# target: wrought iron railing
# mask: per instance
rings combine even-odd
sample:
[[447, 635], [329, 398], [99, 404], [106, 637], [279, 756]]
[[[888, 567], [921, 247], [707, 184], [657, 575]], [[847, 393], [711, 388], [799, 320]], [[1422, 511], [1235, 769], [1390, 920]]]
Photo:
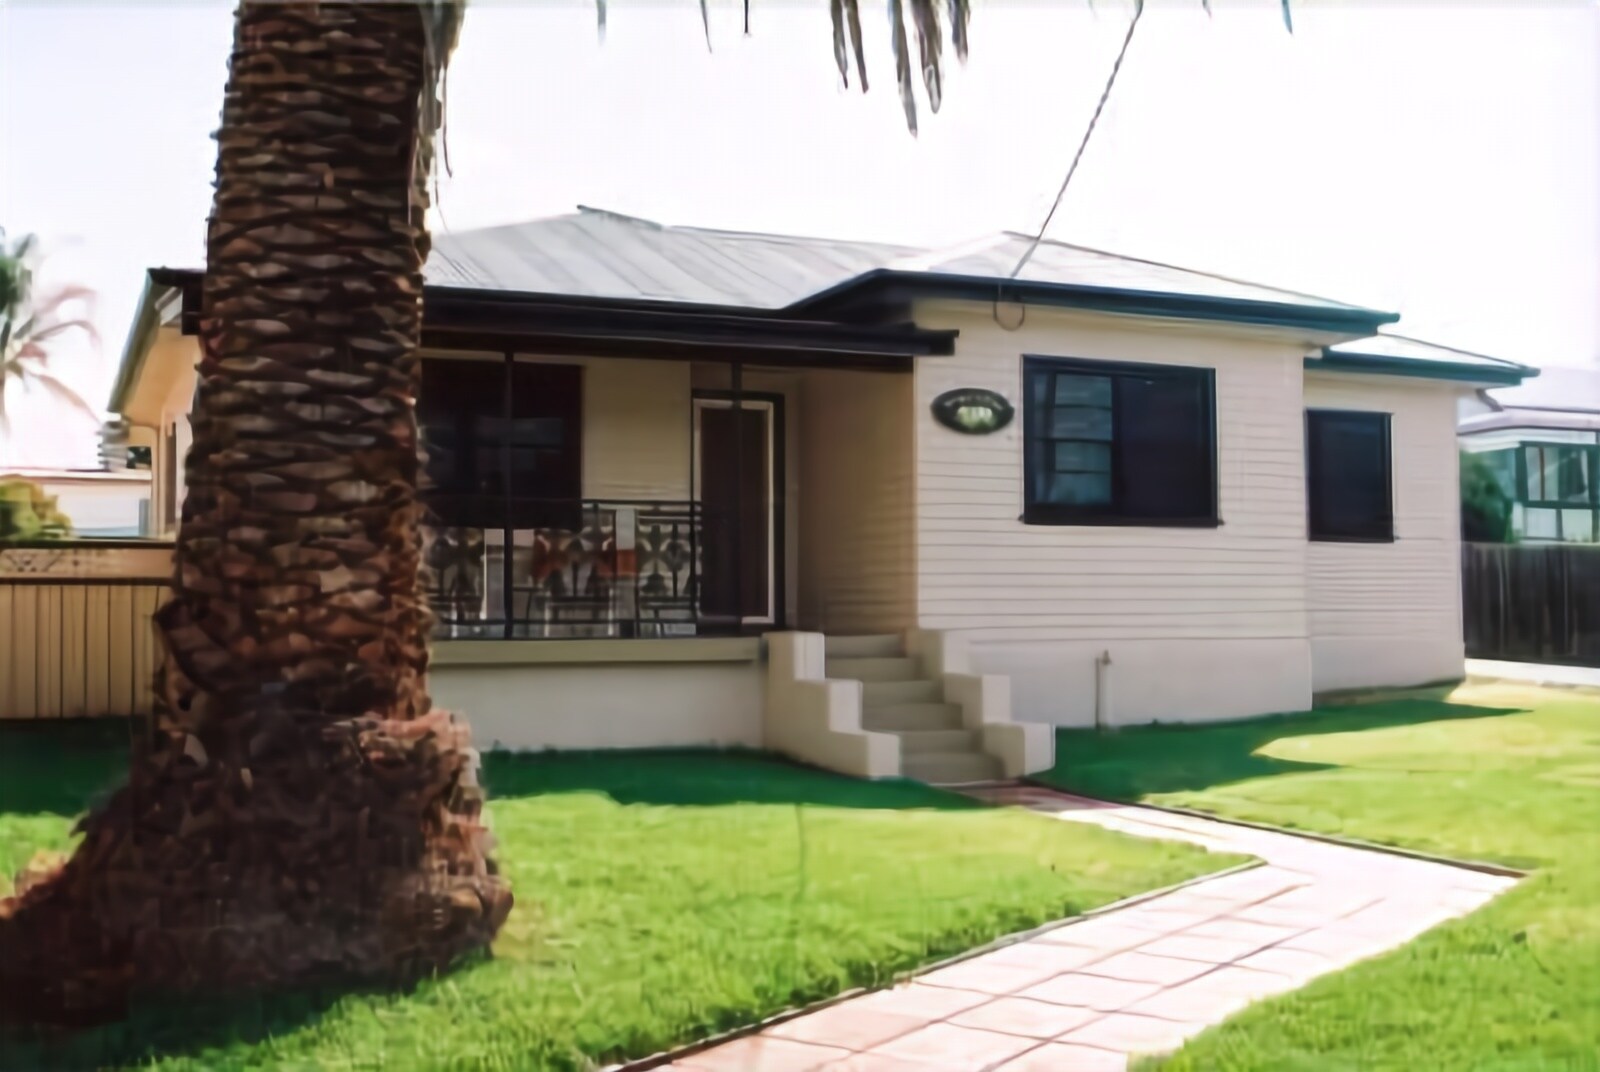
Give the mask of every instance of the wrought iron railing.
[[430, 496], [430, 517], [424, 528], [424, 559], [436, 636], [443, 638], [524, 638], [649, 637], [696, 635], [705, 629], [700, 600], [706, 530], [722, 523], [695, 501], [582, 499], [568, 500], [486, 497]]

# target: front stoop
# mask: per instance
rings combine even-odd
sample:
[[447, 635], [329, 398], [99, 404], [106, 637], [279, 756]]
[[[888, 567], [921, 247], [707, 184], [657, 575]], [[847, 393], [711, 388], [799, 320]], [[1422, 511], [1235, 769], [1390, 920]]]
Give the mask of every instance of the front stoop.
[[915, 631], [908, 635], [826, 636], [818, 633], [786, 632], [768, 634], [763, 742], [771, 749], [826, 769], [865, 778], [907, 777], [942, 786], [992, 785], [1051, 768], [1055, 759], [1053, 726], [1012, 721], [1008, 677], [972, 673], [965, 647], [956, 637], [935, 631]]
[[940, 786], [991, 784], [1047, 768], [1053, 764], [1053, 734], [1047, 726], [1030, 727], [1010, 721], [1009, 682], [1003, 678], [965, 674], [964, 652], [948, 636], [924, 632], [913, 635], [910, 642], [900, 635], [828, 636], [825, 641], [826, 679], [861, 682], [860, 727], [870, 733], [891, 735], [899, 740], [900, 775]]

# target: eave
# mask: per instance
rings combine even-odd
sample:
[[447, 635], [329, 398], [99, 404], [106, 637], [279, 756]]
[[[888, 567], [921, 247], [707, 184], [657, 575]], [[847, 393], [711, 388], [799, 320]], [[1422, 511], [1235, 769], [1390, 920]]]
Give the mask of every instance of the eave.
[[1492, 364], [1422, 360], [1375, 354], [1364, 354], [1342, 350], [1324, 350], [1321, 356], [1308, 356], [1304, 362], [1307, 370], [1386, 375], [1445, 380], [1490, 387], [1514, 385], [1539, 374], [1537, 369], [1510, 363]]
[[1304, 330], [1322, 335], [1357, 338], [1372, 334], [1381, 326], [1398, 321], [1399, 314], [1350, 306], [1319, 306], [1091, 286], [879, 268], [788, 306], [786, 314], [860, 313], [872, 309], [903, 309], [918, 299], [938, 298], [992, 302], [1021, 302], [1134, 316], [1225, 322]]

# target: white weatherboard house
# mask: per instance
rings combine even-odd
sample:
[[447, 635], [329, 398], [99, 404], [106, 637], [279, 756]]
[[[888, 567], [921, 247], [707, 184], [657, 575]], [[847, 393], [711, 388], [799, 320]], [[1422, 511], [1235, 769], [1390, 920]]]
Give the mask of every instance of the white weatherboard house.
[[[1052, 763], [1052, 726], [1222, 719], [1304, 709], [1323, 691], [1441, 681], [1463, 671], [1455, 410], [1464, 391], [1519, 382], [1531, 369], [1471, 355], [1401, 354], [1377, 331], [1395, 315], [1056, 242], [1042, 243], [1018, 279], [1008, 278], [1030, 241], [1010, 233], [947, 251], [673, 227], [587, 208], [573, 215], [440, 237], [428, 266], [420, 415], [430, 447], [436, 699], [471, 716], [479, 742], [531, 748], [736, 744], [772, 748], [839, 771], [950, 782], [1020, 775]], [[155, 269], [125, 355], [112, 406], [157, 446], [155, 501], [175, 505], [197, 350], [198, 273]]]

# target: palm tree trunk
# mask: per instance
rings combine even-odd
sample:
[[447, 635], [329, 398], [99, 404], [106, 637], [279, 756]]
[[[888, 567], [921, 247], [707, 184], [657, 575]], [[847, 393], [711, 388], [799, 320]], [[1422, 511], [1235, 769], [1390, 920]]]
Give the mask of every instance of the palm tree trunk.
[[30, 1017], [111, 1014], [130, 989], [249, 989], [323, 978], [404, 978], [440, 968], [490, 941], [511, 907], [510, 893], [490, 858], [466, 727], [432, 706], [426, 688], [428, 615], [419, 584], [417, 382], [433, 85], [446, 43], [427, 24], [460, 17], [452, 5], [243, 1], [239, 10], [223, 115], [203, 296], [200, 374], [172, 598], [157, 616], [167, 655], [157, 678], [157, 715], [134, 757], [129, 782], [81, 823], [85, 838], [64, 868], [0, 908], [0, 1007]]

